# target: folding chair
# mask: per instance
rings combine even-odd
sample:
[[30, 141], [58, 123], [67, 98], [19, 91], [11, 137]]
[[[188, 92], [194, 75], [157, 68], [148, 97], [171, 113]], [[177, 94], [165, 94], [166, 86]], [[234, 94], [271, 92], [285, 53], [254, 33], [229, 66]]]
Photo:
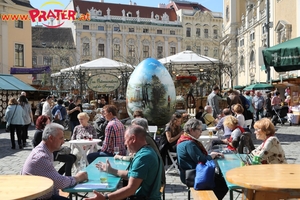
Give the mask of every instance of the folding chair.
[[158, 127], [156, 126], [148, 126], [148, 130], [150, 134], [151, 133], [152, 134], [153, 132], [153, 136], [152, 136], [155, 141], [156, 138], [156, 134]]
[[171, 152], [168, 150], [167, 149], [167, 154], [165, 163], [168, 163], [168, 157], [169, 157], [172, 163], [166, 170], [166, 175], [170, 170], [174, 169], [176, 170], [178, 174], [180, 174], [177, 164], [177, 153], [175, 152]]

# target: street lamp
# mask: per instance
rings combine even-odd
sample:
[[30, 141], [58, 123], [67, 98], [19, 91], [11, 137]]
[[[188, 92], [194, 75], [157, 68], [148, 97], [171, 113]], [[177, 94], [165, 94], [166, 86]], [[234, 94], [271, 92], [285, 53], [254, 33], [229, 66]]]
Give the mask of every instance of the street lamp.
[[114, 31], [120, 32], [120, 25], [118, 23], [114, 23], [112, 26], [112, 33], [111, 48], [111, 58], [113, 61], [114, 46], [114, 39], [113, 35]]

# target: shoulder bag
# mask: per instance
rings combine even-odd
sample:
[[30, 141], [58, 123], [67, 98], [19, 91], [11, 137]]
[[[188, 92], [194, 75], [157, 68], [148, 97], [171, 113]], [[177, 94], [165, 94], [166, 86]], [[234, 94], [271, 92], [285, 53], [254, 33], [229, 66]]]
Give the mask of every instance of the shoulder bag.
[[16, 109], [18, 105], [17, 104], [14, 110], [14, 112], [12, 116], [8, 122], [7, 120], [6, 126], [5, 132], [6, 130], [6, 132], [10, 132], [10, 124], [12, 119], [13, 119]]

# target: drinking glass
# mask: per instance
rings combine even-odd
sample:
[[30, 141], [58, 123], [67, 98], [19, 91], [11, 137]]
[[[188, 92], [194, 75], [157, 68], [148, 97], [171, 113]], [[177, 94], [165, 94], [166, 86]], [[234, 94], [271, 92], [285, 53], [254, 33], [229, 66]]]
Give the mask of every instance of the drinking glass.
[[248, 147], [243, 147], [243, 153], [245, 154], [249, 154], [249, 150]]
[[119, 154], [119, 147], [114, 147], [114, 154], [117, 155]]

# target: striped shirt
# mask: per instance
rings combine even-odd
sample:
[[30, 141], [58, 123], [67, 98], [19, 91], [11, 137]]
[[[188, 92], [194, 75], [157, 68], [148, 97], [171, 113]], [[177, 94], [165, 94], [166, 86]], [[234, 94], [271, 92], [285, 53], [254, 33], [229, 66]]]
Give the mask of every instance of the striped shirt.
[[54, 187], [52, 192], [48, 193], [38, 199], [47, 199], [51, 198], [52, 195], [57, 194], [58, 194], [58, 189], [62, 189], [76, 184], [76, 179], [73, 177], [60, 175], [56, 170], [53, 165], [53, 154], [48, 148], [44, 142], [42, 142], [32, 150], [30, 154], [27, 158], [23, 167], [22, 171], [22, 175], [33, 175], [46, 177], [52, 179], [54, 182]]
[[105, 137], [101, 150], [103, 152], [110, 153], [114, 154], [114, 147], [119, 147], [119, 155], [126, 155], [126, 150], [124, 142], [125, 142], [124, 136], [125, 134], [125, 130], [124, 126], [117, 118], [113, 118], [108, 124], [106, 127], [105, 132]]

